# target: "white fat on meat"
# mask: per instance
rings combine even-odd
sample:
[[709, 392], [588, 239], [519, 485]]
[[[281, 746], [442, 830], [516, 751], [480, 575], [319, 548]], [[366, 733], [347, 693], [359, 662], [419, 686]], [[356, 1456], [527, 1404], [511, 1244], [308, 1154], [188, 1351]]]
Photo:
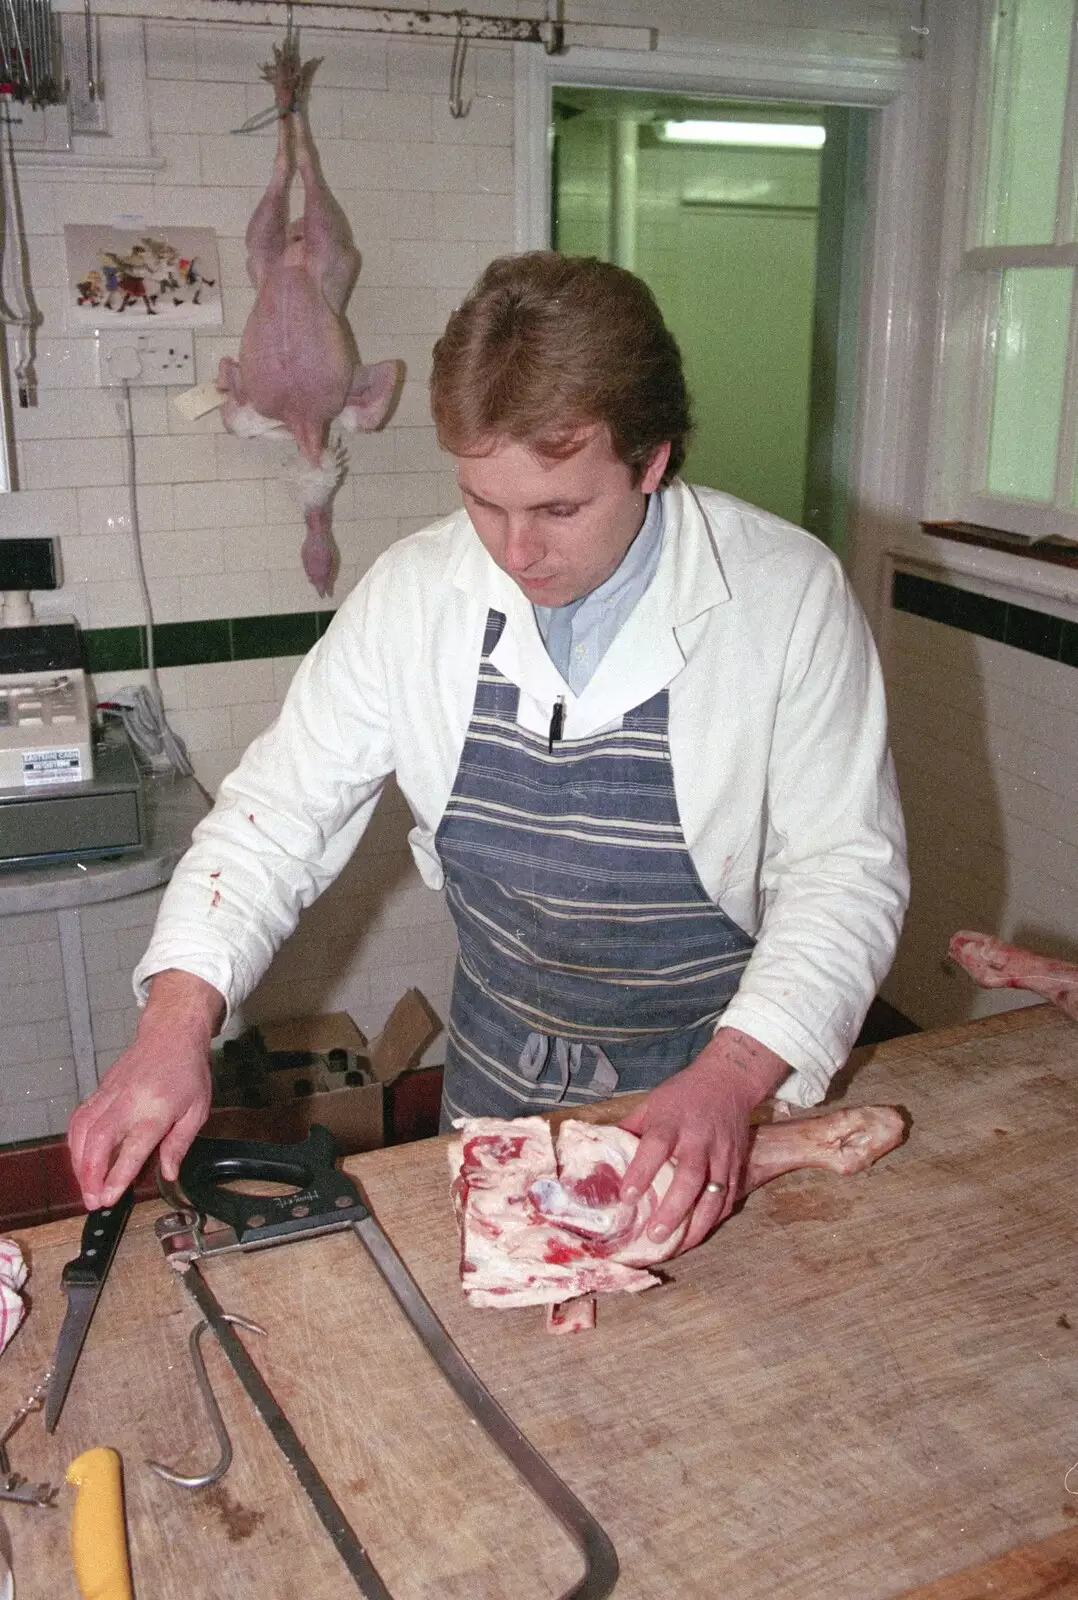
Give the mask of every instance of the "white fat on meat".
[[677, 1252], [688, 1228], [688, 1219], [660, 1244], [649, 1239], [646, 1233], [675, 1174], [672, 1164], [666, 1161], [647, 1190], [633, 1203], [619, 1200], [620, 1186], [639, 1145], [638, 1137], [620, 1127], [594, 1125], [567, 1119], [557, 1132], [557, 1176], [543, 1176], [532, 1183], [529, 1193], [542, 1219], [590, 1241], [605, 1258], [633, 1267], [644, 1267], [666, 1260]]
[[600, 1292], [641, 1292], [660, 1280], [615, 1258], [605, 1240], [565, 1226], [559, 1217], [544, 1214], [534, 1196], [560, 1181], [558, 1163], [549, 1126], [540, 1118], [508, 1119], [463, 1119], [459, 1125], [461, 1137], [450, 1144], [448, 1154], [453, 1197], [461, 1229], [461, 1279], [466, 1298], [472, 1306], [501, 1308], [545, 1304], [549, 1305]]

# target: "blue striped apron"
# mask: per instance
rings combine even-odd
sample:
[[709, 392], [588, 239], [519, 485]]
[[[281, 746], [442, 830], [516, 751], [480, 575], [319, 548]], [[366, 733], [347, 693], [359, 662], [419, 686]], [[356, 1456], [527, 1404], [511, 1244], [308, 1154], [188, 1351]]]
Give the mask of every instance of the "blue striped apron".
[[519, 691], [490, 661], [506, 618], [489, 611], [474, 704], [451, 797], [435, 837], [460, 944], [451, 1007], [442, 1107], [443, 1127], [456, 1116], [511, 1116], [603, 1098], [612, 1092], [652, 1088], [688, 1064], [704, 1048], [739, 982], [755, 942], [710, 899], [696, 872], [680, 824], [667, 733], [669, 698], [665, 688], [625, 715], [620, 729], [554, 744], [516, 724]]

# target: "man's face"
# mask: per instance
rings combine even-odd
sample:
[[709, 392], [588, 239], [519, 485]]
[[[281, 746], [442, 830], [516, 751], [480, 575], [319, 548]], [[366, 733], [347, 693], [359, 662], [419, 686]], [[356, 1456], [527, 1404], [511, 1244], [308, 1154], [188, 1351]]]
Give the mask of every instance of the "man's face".
[[516, 442], [499, 439], [487, 454], [457, 456], [458, 477], [463, 501], [482, 544], [495, 563], [513, 579], [531, 602], [546, 607], [563, 606], [591, 592], [617, 569], [643, 523], [646, 496], [659, 486], [669, 454], [669, 444], [661, 445], [636, 486], [630, 468], [614, 454], [605, 425], [581, 433], [581, 448], [560, 461], [538, 457]]

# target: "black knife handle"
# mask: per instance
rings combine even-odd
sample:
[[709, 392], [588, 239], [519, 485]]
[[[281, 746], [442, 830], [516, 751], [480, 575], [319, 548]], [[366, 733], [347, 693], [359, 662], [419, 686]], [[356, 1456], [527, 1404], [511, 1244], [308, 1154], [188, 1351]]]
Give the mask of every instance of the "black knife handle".
[[61, 1283], [64, 1288], [75, 1286], [100, 1286], [104, 1281], [134, 1202], [134, 1188], [128, 1188], [113, 1206], [92, 1211], [87, 1215], [82, 1232], [79, 1256], [66, 1264], [62, 1270]]
[[[369, 1214], [357, 1185], [335, 1166], [335, 1145], [328, 1128], [313, 1124], [304, 1143], [288, 1145], [251, 1140], [196, 1138], [180, 1165], [179, 1186], [193, 1207], [203, 1216], [211, 1216], [231, 1226], [240, 1244], [253, 1245], [285, 1240], [291, 1233], [308, 1233], [320, 1226], [342, 1226], [365, 1219]], [[294, 1192], [284, 1195], [258, 1195], [222, 1188], [224, 1182], [262, 1179], [292, 1186]]]

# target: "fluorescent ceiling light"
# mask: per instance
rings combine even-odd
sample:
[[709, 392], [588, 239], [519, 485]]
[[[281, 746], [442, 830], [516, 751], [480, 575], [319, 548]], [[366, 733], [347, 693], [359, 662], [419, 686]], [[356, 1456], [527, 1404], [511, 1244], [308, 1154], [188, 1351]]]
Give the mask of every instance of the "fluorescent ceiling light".
[[774, 147], [804, 149], [819, 149], [825, 143], [825, 128], [819, 125], [770, 122], [689, 120], [685, 121], [666, 121], [663, 125], [663, 138], [676, 142], [754, 147]]

